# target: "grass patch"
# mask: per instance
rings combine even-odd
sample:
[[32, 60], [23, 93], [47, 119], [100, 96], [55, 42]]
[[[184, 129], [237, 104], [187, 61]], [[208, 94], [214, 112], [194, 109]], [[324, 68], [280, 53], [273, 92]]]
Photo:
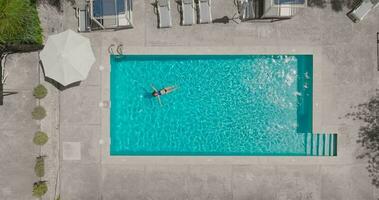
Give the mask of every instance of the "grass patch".
[[40, 26], [40, 22], [36, 8], [36, 4], [28, 0], [0, 0], [0, 45], [6, 46], [10, 45], [31, 44], [37, 44], [41, 45], [43, 42], [42, 30]]

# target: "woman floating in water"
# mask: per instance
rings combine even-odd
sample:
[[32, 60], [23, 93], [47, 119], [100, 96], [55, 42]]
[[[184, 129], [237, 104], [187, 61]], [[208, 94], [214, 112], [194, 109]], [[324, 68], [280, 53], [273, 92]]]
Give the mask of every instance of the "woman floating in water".
[[160, 90], [157, 90], [152, 84], [151, 86], [154, 91], [152, 92], [152, 96], [155, 97], [157, 97], [158, 100], [161, 106], [162, 106], [162, 103], [160, 99], [160, 96], [170, 93], [178, 88], [174, 86], [172, 86], [166, 87]]

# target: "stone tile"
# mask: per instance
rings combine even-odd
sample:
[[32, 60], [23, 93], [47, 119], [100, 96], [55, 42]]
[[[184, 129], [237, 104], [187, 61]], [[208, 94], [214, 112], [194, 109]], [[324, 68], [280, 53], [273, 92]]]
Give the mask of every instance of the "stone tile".
[[78, 86], [71, 88], [67, 89], [61, 92], [60, 101], [60, 107], [65, 109], [61, 109], [60, 112], [61, 124], [68, 124], [66, 123], [75, 124], [99, 124], [101, 119], [100, 112], [99, 104], [101, 100], [100, 96], [101, 92], [99, 87], [95, 87], [91, 86], [83, 87]]
[[38, 69], [39, 64], [39, 60], [37, 51], [32, 53], [12, 54], [8, 55], [7, 60], [5, 67], [7, 74], [8, 72], [8, 77], [4, 86], [4, 89], [15, 90], [19, 91], [20, 90], [32, 90], [39, 82], [39, 67]]
[[81, 160], [81, 143], [79, 142], [63, 142], [62, 147], [62, 158], [64, 161], [77, 160]]
[[188, 189], [189, 199], [194, 200], [201, 200], [206, 199], [228, 200], [232, 199], [232, 187], [231, 183], [232, 173], [231, 166], [204, 165], [195, 165], [189, 167], [190, 174], [188, 180]]
[[[344, 116], [353, 111], [352, 107], [361, 103], [368, 99], [369, 94], [368, 87], [364, 87], [359, 90], [355, 88], [355, 84], [346, 84], [342, 85], [331, 85], [323, 88], [320, 92], [322, 92], [322, 96], [320, 95], [320, 101], [319, 105], [321, 108], [321, 116], [322, 126], [326, 132], [331, 131], [335, 131], [327, 127], [330, 127], [340, 125], [348, 119]], [[345, 98], [340, 98], [343, 96]]]
[[377, 199], [379, 198], [379, 189], [378, 188], [374, 188], [374, 198]]
[[[370, 59], [365, 59], [366, 55], [371, 56], [371, 52], [374, 51], [373, 45], [369, 48], [365, 45], [359, 44], [353, 46], [358, 50], [352, 51], [348, 48], [350, 48], [351, 44], [344, 45], [344, 44], [332, 46], [327, 46], [323, 48], [323, 57], [328, 64], [328, 68], [323, 68], [324, 73], [323, 74], [323, 81], [330, 84], [336, 83], [340, 84], [344, 84], [359, 83], [357, 84], [367, 83], [367, 81], [372, 79], [372, 72], [375, 66]], [[322, 67], [321, 65], [316, 67]], [[335, 77], [330, 77], [332, 75]]]
[[97, 61], [96, 59], [96, 61], [92, 66], [87, 77], [87, 79], [81, 82], [81, 85], [86, 86], [99, 86], [101, 81], [100, 82], [101, 76], [99, 68], [100, 66], [100, 61]]
[[64, 162], [63, 161], [61, 169], [61, 199], [74, 200], [78, 199], [83, 200], [88, 200], [99, 199], [101, 190], [100, 185], [101, 177], [99, 176], [100, 172], [99, 165], [91, 164], [79, 164], [75, 163], [75, 164]]
[[278, 177], [276, 173], [275, 167], [271, 166], [251, 165], [244, 166], [233, 166], [232, 172], [233, 176], [232, 178], [233, 192], [233, 200], [250, 200], [254, 199], [265, 200], [271, 200], [276, 199], [276, 192], [279, 188], [278, 183]]
[[354, 199], [358, 199], [373, 200], [377, 199], [374, 195], [374, 187], [371, 183], [371, 180], [369, 176], [368, 177], [368, 172], [366, 168], [367, 165], [363, 164], [359, 165], [356, 165], [352, 166], [351, 170], [352, 182], [352, 188], [351, 192], [352, 192], [351, 198]]
[[146, 170], [145, 189], [146, 199], [159, 200], [171, 200], [188, 199], [187, 187], [188, 167], [186, 166], [172, 166], [168, 165], [166, 166], [159, 165], [155, 166], [146, 166]]
[[[336, 12], [326, 12], [328, 13], [323, 13], [322, 18], [322, 22], [320, 25], [321, 33], [323, 38], [322, 43], [324, 45], [350, 43], [351, 39], [353, 36], [351, 23], [347, 18], [345, 15], [342, 15]], [[327, 20], [325, 19], [330, 19], [333, 18], [333, 20]], [[338, 37], [335, 36], [338, 35]]]
[[283, 165], [277, 167], [277, 172], [278, 176], [277, 183], [278, 184], [277, 197], [278, 200], [321, 200], [321, 190], [320, 183], [321, 185], [320, 167], [316, 165], [304, 166], [287, 166]]
[[32, 194], [32, 188], [34, 181], [39, 180], [35, 177], [33, 169], [34, 165], [34, 157], [30, 156], [31, 159], [25, 160], [17, 160], [18, 164], [13, 166], [6, 164], [1, 163], [0, 168], [0, 199], [5, 200], [24, 200], [33, 199]]
[[30, 129], [32, 134], [37, 128], [37, 121], [33, 120], [31, 114], [32, 111], [37, 104], [37, 102], [32, 93], [32, 89], [23, 91], [21, 90], [15, 90], [19, 93], [4, 97], [4, 105], [0, 107], [0, 129]]
[[32, 140], [34, 132], [31, 130], [4, 130], [0, 129], [0, 137], [2, 138], [0, 144], [0, 199], [5, 200], [9, 200], [18, 199], [22, 200], [31, 198], [31, 188], [33, 183], [36, 179], [33, 169], [37, 153], [37, 147], [33, 144]]
[[82, 34], [83, 36], [88, 38], [91, 40], [91, 44], [92, 50], [96, 59], [94, 64], [92, 65], [90, 70], [86, 79], [81, 82], [81, 85], [86, 86], [99, 86], [101, 82], [100, 66], [102, 62], [102, 59], [103, 55], [101, 55], [104, 51], [105, 46], [102, 45], [102, 42], [101, 37], [96, 37], [98, 35], [93, 35], [94, 37], [87, 37], [87, 35], [86, 34]]
[[103, 165], [103, 184], [102, 182], [103, 191], [108, 191], [103, 193], [103, 200], [123, 200], [127, 199], [140, 200], [144, 200], [144, 193], [146, 184], [144, 180], [145, 178], [145, 167], [137, 165]]
[[34, 159], [37, 154], [38, 146], [34, 145], [33, 140], [35, 130], [0, 130], [0, 136], [2, 139], [2, 141], [7, 141], [0, 145], [0, 161], [5, 163], [1, 166], [6, 166], [10, 168], [21, 166], [24, 161], [26, 165], [27, 164], [34, 161]]
[[100, 154], [100, 146], [99, 142], [101, 131], [100, 126], [96, 125], [62, 125], [60, 128], [61, 142], [80, 142], [81, 148], [80, 147], [81, 155], [80, 163], [99, 163]]
[[367, 172], [364, 168], [364, 166], [323, 166], [321, 170], [322, 175], [321, 190], [321, 196], [323, 200], [352, 200], [361, 199], [374, 200], [373, 196], [374, 192], [367, 175]]

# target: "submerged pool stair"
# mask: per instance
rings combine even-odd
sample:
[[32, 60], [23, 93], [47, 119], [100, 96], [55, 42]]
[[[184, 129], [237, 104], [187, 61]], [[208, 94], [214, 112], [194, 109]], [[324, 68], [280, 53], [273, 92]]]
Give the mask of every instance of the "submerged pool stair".
[[337, 156], [337, 134], [335, 133], [307, 133], [305, 137], [305, 143], [306, 155], [309, 156]]

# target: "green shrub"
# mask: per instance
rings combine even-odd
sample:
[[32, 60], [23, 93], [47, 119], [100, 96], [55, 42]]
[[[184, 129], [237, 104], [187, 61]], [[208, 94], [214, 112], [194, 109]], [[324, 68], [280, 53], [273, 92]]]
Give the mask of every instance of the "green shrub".
[[41, 84], [40, 84], [34, 88], [33, 95], [35, 98], [40, 99], [44, 98], [47, 94], [48, 92], [46, 88]]
[[46, 117], [46, 110], [41, 106], [37, 106], [37, 108], [36, 106], [32, 112], [32, 115], [33, 119], [38, 120], [40, 120]]
[[33, 137], [33, 142], [37, 145], [43, 145], [48, 141], [48, 137], [47, 134], [41, 131], [37, 131], [39, 132], [36, 132], [34, 138]]
[[40, 157], [37, 157], [34, 169], [35, 173], [37, 177], [43, 177], [45, 172], [44, 167], [44, 157], [42, 156], [38, 156]]
[[46, 182], [47, 181], [38, 181], [33, 184], [33, 196], [40, 198], [41, 197], [47, 192], [48, 188]]

